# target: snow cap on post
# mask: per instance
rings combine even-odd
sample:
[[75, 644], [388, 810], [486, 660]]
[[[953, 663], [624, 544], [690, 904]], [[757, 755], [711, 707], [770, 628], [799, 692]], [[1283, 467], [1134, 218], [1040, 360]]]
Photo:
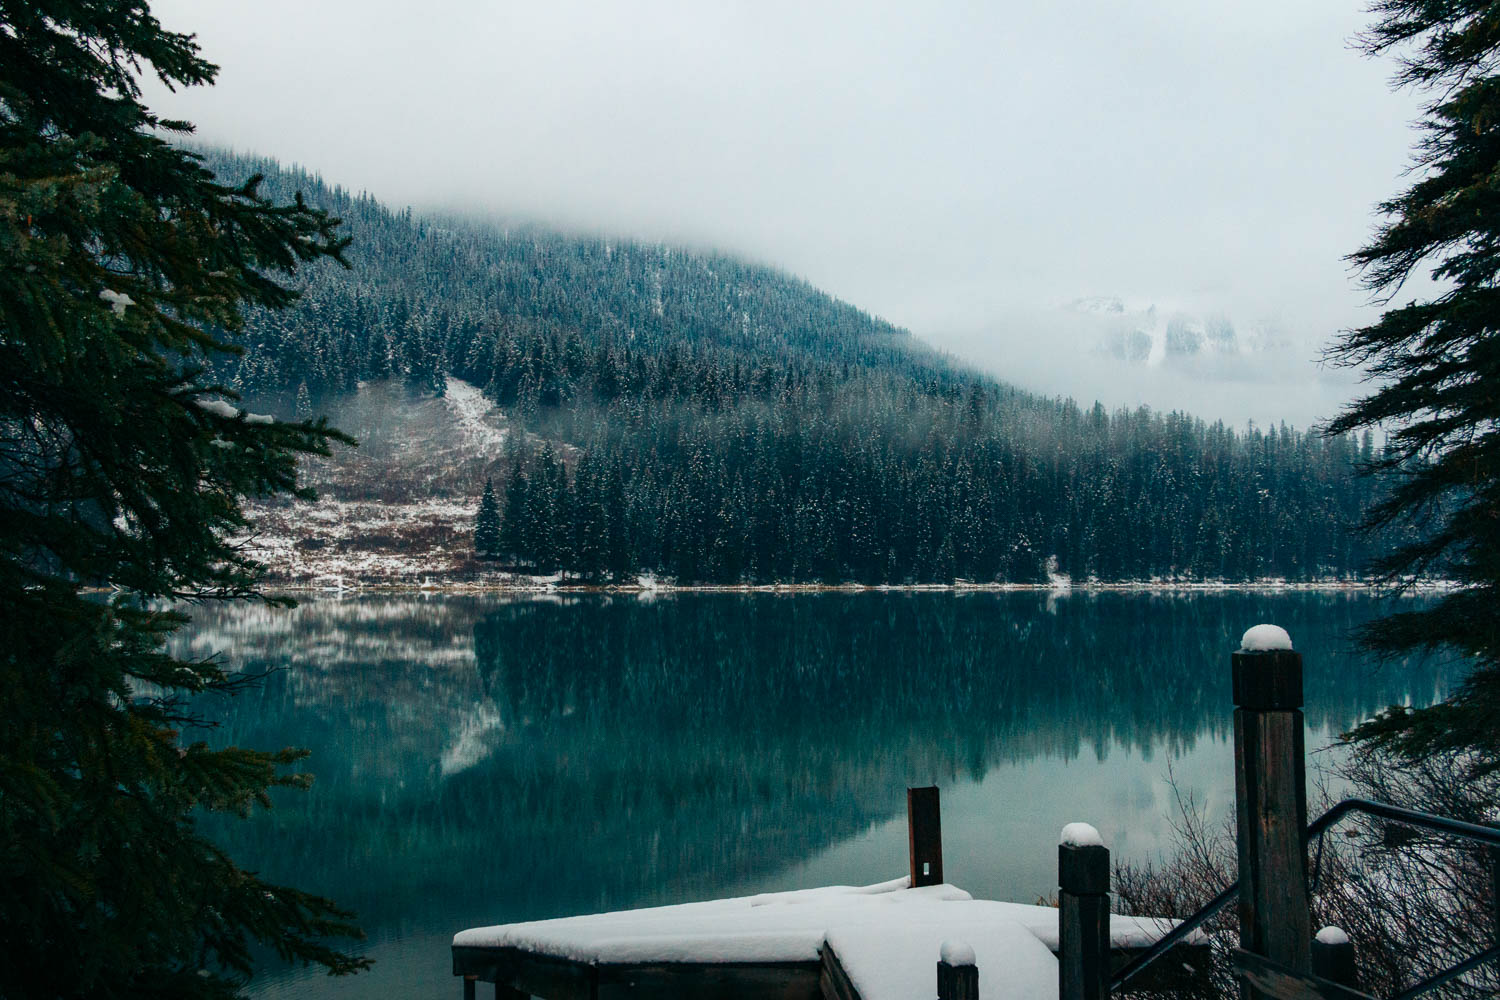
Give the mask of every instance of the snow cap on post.
[[1291, 637], [1284, 628], [1271, 624], [1260, 624], [1252, 627], [1243, 634], [1240, 647], [1240, 651], [1259, 652], [1279, 650], [1291, 651], [1293, 647]]
[[936, 967], [937, 1000], [977, 1000], [979, 994], [978, 971], [974, 949], [966, 942], [946, 939], [941, 945], [940, 959]]
[[1260, 624], [1249, 629], [1243, 635], [1240, 649], [1232, 655], [1232, 684], [1234, 704], [1239, 708], [1257, 711], [1297, 710], [1303, 706], [1303, 684], [1301, 655], [1293, 650], [1290, 636], [1283, 628], [1269, 624]]
[[951, 966], [972, 966], [976, 964], [976, 955], [972, 946], [966, 942], [955, 940], [944, 940], [941, 946], [940, 953], [941, 961]]
[[1088, 823], [1076, 822], [1064, 825], [1060, 837], [1060, 844], [1072, 846], [1103, 846], [1103, 840], [1097, 829]]
[[1311, 946], [1312, 971], [1317, 977], [1352, 990], [1358, 988], [1358, 975], [1354, 948], [1347, 934], [1340, 927], [1326, 926], [1317, 932]]

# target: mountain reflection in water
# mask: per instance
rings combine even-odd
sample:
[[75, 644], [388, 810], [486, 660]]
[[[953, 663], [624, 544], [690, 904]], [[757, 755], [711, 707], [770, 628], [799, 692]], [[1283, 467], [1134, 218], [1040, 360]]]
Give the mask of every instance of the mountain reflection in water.
[[465, 926], [837, 881], [882, 880], [905, 870], [904, 788], [925, 783], [943, 787], [946, 871], [976, 894], [1026, 899], [1049, 891], [1057, 826], [1073, 818], [1099, 824], [1119, 856], [1147, 857], [1164, 847], [1171, 803], [1166, 770], [1212, 809], [1232, 803], [1228, 655], [1244, 628], [1266, 620], [1287, 627], [1305, 658], [1310, 747], [1391, 702], [1428, 703], [1451, 679], [1436, 662], [1370, 663], [1352, 654], [1345, 633], [1380, 611], [1373, 598], [1353, 594], [1213, 595], [859, 594], [543, 598], [427, 597], [313, 599], [290, 611], [238, 606], [197, 608], [180, 650], [271, 674], [241, 697], [202, 702], [214, 742], [311, 748], [312, 791], [277, 794], [275, 809], [248, 822], [210, 819], [211, 832], [246, 866], [357, 908], [378, 965], [371, 974], [340, 982], [295, 970], [266, 973], [265, 995], [457, 995], [447, 976], [447, 936]]

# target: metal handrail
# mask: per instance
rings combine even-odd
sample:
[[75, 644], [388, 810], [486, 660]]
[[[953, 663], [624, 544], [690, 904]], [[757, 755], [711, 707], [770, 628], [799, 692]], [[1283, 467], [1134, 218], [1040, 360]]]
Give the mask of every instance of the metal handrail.
[[1358, 811], [1382, 818], [1486, 843], [1500, 848], [1500, 828], [1471, 823], [1417, 811], [1364, 798], [1351, 798], [1339, 802], [1307, 827], [1304, 837], [1306, 841], [1324, 832], [1351, 812]]
[[1160, 938], [1145, 952], [1130, 962], [1111, 978], [1110, 992], [1115, 993], [1174, 946], [1180, 943], [1237, 897], [1239, 886], [1237, 879], [1195, 914], [1179, 923], [1172, 931]]
[[[1351, 813], [1356, 812], [1485, 843], [1500, 849], [1500, 828], [1479, 825], [1396, 806], [1370, 799], [1351, 798], [1340, 801], [1307, 827], [1303, 836], [1304, 846]], [[1239, 884], [1236, 879], [1195, 914], [1180, 923], [1143, 953], [1116, 973], [1110, 984], [1111, 993], [1118, 991], [1169, 950], [1181, 942], [1225, 907], [1238, 896]], [[1410, 1000], [1500, 955], [1500, 946], [1477, 955], [1399, 995], [1395, 1000]]]
[[1481, 965], [1500, 956], [1500, 945], [1475, 955], [1405, 991], [1392, 1000], [1410, 1000], [1440, 986]]

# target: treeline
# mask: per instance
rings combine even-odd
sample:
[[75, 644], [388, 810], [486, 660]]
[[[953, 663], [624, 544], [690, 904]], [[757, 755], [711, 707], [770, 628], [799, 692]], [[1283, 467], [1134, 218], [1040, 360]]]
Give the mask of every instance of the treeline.
[[1174, 414], [1064, 410], [1053, 424], [1018, 440], [958, 399], [877, 411], [852, 401], [828, 411], [747, 407], [719, 413], [677, 413], [624, 433], [614, 411], [569, 423], [583, 447], [568, 463], [549, 444], [512, 452], [503, 500], [500, 538], [494, 554], [538, 572], [568, 571], [587, 579], [627, 578], [640, 573], [660, 573], [686, 582], [856, 581], [870, 584], [1045, 579], [1050, 571], [1109, 580], [1161, 577], [1247, 579], [1271, 576], [1299, 580], [1352, 574], [1367, 561], [1370, 543], [1349, 529], [1358, 520], [1369, 486], [1354, 473], [1360, 450], [1350, 441], [1281, 430], [1237, 434]]
[[1374, 488], [1356, 472], [1373, 445], [1284, 428], [1236, 431], [1179, 414], [1091, 409], [1027, 394], [953, 363], [898, 330], [780, 273], [713, 254], [457, 222], [442, 227], [263, 162], [214, 157], [213, 167], [232, 177], [263, 170], [283, 195], [297, 189], [346, 219], [355, 242], [354, 269], [314, 268], [296, 309], [250, 318], [243, 356], [226, 361], [217, 375], [244, 394], [273, 398], [289, 414], [371, 379], [402, 378], [414, 393], [443, 393], [450, 375], [481, 387], [520, 429], [498, 462], [502, 517], [499, 541], [486, 552], [520, 568], [604, 580], [658, 573], [685, 582], [859, 581], [869, 583], [1043, 580], [1053, 570], [1080, 578], [1317, 578], [1354, 576], [1390, 539], [1362, 539], [1355, 530]]

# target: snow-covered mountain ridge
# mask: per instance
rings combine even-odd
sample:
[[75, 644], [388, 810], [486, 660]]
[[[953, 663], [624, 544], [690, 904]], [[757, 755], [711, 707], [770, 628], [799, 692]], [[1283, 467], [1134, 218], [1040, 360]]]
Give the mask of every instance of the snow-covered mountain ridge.
[[1205, 357], [1237, 357], [1290, 351], [1294, 343], [1285, 331], [1269, 321], [1234, 321], [1224, 312], [1203, 313], [1167, 301], [1129, 300], [1116, 296], [1090, 296], [1074, 300], [1065, 307], [1066, 311], [1082, 318], [1085, 332], [1092, 334], [1092, 352], [1134, 365], [1157, 367]]

